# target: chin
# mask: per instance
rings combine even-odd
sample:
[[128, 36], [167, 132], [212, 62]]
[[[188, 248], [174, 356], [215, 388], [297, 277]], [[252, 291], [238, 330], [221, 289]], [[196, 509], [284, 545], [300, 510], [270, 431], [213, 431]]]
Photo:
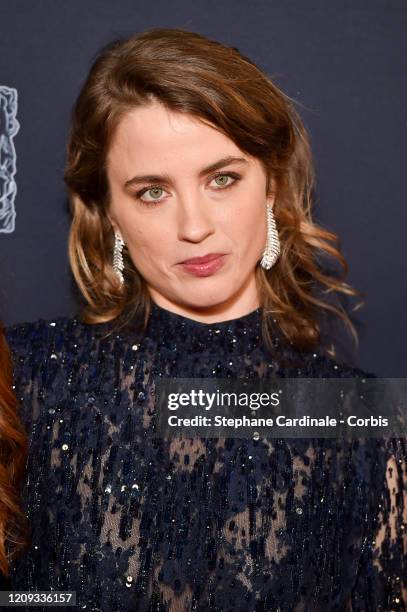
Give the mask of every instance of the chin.
[[232, 296], [229, 292], [226, 296], [223, 291], [219, 291], [219, 294], [215, 294], [215, 292], [211, 292], [209, 296], [207, 291], [202, 291], [202, 293], [198, 292], [195, 292], [193, 297], [190, 301], [186, 301], [185, 295], [183, 298], [185, 305], [190, 308], [203, 309], [215, 309], [226, 303], [231, 299]]

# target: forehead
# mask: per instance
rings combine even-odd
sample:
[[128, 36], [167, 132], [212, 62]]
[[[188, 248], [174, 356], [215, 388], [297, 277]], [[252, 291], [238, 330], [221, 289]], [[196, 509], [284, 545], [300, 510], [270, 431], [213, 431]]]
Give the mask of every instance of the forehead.
[[164, 166], [167, 171], [181, 163], [195, 165], [200, 168], [203, 163], [228, 155], [242, 155], [242, 152], [230, 138], [210, 125], [206, 124], [198, 118], [189, 114], [172, 111], [159, 103], [152, 103], [127, 112], [120, 121], [113, 137], [108, 155], [108, 165], [114, 170], [126, 170], [127, 166], [131, 164], [133, 170], [136, 164], [138, 169], [148, 171], [157, 169], [157, 165]]

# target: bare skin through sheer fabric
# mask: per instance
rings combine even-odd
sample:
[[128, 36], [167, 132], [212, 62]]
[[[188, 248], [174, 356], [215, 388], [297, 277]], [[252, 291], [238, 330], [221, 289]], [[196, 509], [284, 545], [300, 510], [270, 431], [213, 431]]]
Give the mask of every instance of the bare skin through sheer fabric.
[[342, 377], [370, 375], [314, 353], [300, 355], [276, 338], [274, 355], [268, 353], [260, 339], [260, 309], [232, 321], [207, 326], [154, 306], [146, 335], [142, 337], [131, 327], [106, 337], [107, 325], [91, 326], [64, 318], [9, 328], [8, 338], [13, 351], [17, 393], [22, 401], [22, 413], [30, 433], [30, 454], [24, 497], [33, 532], [32, 547], [12, 571], [12, 589], [76, 590], [79, 609], [115, 611], [258, 610], [300, 611], [315, 610], [406, 610], [406, 558], [407, 554], [405, 493], [407, 488], [405, 440], [273, 439], [160, 438], [155, 435], [154, 383], [161, 377], [257, 379], [273, 376]]

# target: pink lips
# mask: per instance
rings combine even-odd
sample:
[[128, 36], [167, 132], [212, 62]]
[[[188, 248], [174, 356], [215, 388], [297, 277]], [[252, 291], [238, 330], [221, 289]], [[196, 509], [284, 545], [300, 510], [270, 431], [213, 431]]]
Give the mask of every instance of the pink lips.
[[206, 263], [224, 254], [221, 253], [209, 253], [201, 257], [196, 257], [184, 260], [185, 261], [183, 261], [179, 263], [186, 264], [201, 264]]
[[180, 263], [184, 270], [197, 276], [209, 276], [215, 272], [223, 266], [226, 255], [224, 254], [211, 253], [206, 255], [202, 257], [198, 257], [186, 260]]

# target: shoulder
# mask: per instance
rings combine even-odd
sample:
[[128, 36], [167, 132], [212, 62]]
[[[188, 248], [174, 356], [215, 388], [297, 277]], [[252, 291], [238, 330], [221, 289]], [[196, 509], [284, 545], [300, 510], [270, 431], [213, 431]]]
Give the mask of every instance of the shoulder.
[[49, 347], [60, 337], [65, 340], [77, 330], [81, 325], [76, 318], [60, 317], [52, 319], [40, 319], [35, 321], [19, 323], [6, 327], [5, 332], [6, 338], [12, 352], [26, 354], [28, 349], [35, 348], [39, 350]]
[[68, 406], [73, 392], [77, 393], [92, 382], [100, 363], [106, 363], [112, 354], [110, 341], [107, 332], [109, 327], [105, 324], [85, 324], [76, 317], [57, 317], [52, 319], [40, 319], [35, 321], [21, 323], [6, 327], [5, 334], [11, 352], [13, 367], [14, 388], [21, 405], [21, 415], [25, 424], [29, 429], [32, 420], [40, 415], [47, 405]]
[[317, 354], [316, 358], [314, 353], [309, 359], [311, 363], [310, 367], [314, 369], [315, 375], [319, 374], [323, 377], [348, 378], [377, 378], [376, 374], [346, 362], [337, 360], [326, 354]]
[[291, 346], [289, 347], [284, 347], [280, 361], [286, 376], [314, 378], [377, 378], [376, 374], [368, 371], [359, 367], [333, 357], [319, 349], [308, 351], [301, 351]]
[[81, 322], [78, 316], [70, 317], [61, 316], [51, 319], [39, 319], [34, 321], [15, 324], [5, 328], [5, 335], [11, 351], [15, 359], [32, 356], [38, 364], [46, 358], [75, 348], [77, 352], [88, 349], [96, 339], [101, 338], [106, 334], [107, 328], [106, 324], [92, 325]]
[[50, 339], [58, 333], [65, 333], [74, 327], [80, 322], [75, 317], [71, 318], [63, 316], [47, 320], [42, 318], [35, 321], [18, 323], [5, 328], [6, 338], [10, 345], [17, 348], [19, 345], [29, 341], [41, 343]]

